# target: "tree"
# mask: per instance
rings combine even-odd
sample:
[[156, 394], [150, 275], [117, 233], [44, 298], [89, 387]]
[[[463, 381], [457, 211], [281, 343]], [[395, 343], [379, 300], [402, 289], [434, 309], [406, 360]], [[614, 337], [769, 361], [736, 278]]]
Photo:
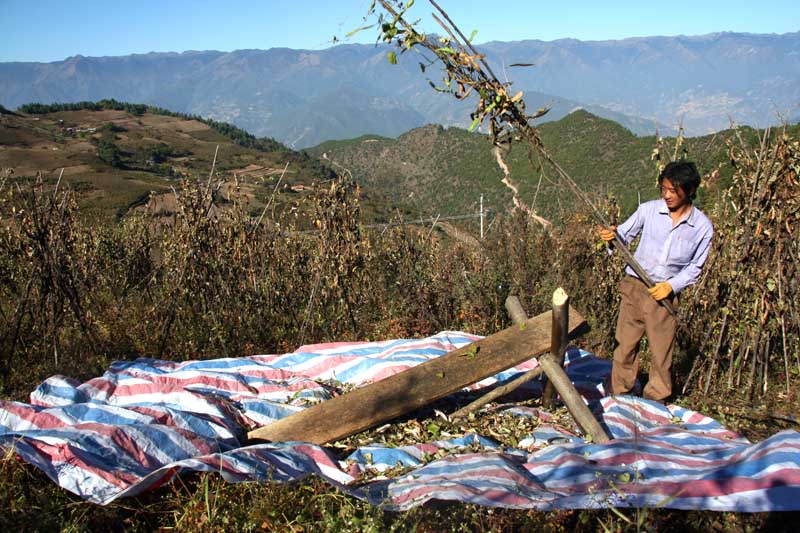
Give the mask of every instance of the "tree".
[[98, 142], [97, 146], [99, 159], [114, 167], [122, 167], [122, 159], [120, 150], [114, 142], [113, 138], [104, 135]]

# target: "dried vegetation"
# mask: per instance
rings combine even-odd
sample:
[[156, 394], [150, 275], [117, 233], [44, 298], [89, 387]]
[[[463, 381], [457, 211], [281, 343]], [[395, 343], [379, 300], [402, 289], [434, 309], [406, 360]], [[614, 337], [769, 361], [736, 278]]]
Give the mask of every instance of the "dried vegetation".
[[685, 322], [691, 324], [689, 342], [703, 355], [696, 358], [685, 388], [698, 387], [707, 395], [710, 391], [736, 395], [748, 400], [765, 396], [772, 390], [796, 401], [797, 390], [792, 385], [800, 374], [800, 309], [797, 304], [800, 288], [800, 142], [782, 132], [765, 131], [759, 145], [752, 147], [742, 141], [729, 143], [730, 157], [735, 167], [733, 185], [725, 191], [715, 210], [716, 236], [705, 276], [698, 285], [686, 307]]

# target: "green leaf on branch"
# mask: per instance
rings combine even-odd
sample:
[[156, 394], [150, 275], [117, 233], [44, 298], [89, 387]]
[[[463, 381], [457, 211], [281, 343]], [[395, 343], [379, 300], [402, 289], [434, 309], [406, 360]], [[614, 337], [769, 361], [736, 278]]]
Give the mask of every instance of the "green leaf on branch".
[[438, 92], [447, 93], [451, 93], [452, 91], [438, 87], [431, 81], [429, 79], [429, 84], [432, 88]]
[[371, 25], [367, 25], [356, 28], [357, 29], [352, 30], [345, 35], [346, 38], [349, 38], [358, 33], [364, 30], [369, 29], [375, 26], [375, 24], [369, 24]]
[[391, 51], [387, 53], [387, 60], [390, 64], [395, 65], [397, 64], [397, 57], [395, 52]]
[[476, 30], [473, 30], [468, 40], [468, 42], [470, 42], [471, 43], [473, 39], [474, 39], [478, 32], [477, 28]]
[[382, 32], [386, 41], [390, 40], [396, 36], [398, 32], [396, 25], [391, 23], [382, 23]]

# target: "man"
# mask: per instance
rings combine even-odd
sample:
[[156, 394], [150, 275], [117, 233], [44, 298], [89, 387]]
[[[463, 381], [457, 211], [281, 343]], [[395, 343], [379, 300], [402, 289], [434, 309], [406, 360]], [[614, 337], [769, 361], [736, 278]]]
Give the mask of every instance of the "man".
[[629, 265], [626, 269], [626, 276], [620, 284], [621, 303], [616, 332], [617, 347], [614, 353], [611, 381], [611, 394], [623, 394], [630, 392], [635, 383], [638, 367], [637, 351], [642, 336], [646, 332], [652, 355], [652, 359], [648, 382], [643, 391], [644, 398], [662, 402], [672, 394], [671, 368], [677, 321], [660, 302], [667, 298], [676, 309], [679, 292], [696, 282], [709, 252], [713, 231], [711, 221], [692, 204], [701, 180], [694, 163], [681, 161], [668, 163], [658, 178], [662, 199], [641, 204], [633, 215], [617, 228], [599, 228], [600, 236], [612, 250], [615, 231], [627, 246], [641, 231], [641, 240], [633, 257], [656, 284], [652, 288], [647, 288]]

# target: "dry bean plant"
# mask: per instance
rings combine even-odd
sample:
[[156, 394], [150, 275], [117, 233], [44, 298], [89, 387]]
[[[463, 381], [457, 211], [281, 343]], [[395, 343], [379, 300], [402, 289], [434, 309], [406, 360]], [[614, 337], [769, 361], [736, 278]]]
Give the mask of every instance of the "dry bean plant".
[[[452, 241], [431, 227], [393, 226], [384, 230], [365, 229], [360, 219], [359, 188], [347, 177], [318, 185], [297, 211], [307, 216], [302, 231], [287, 214], [266, 213], [254, 220], [245, 195], [206, 180], [187, 181], [175, 191], [177, 208], [169, 215], [144, 212], [126, 216], [118, 226], [100, 227], [84, 223], [71, 190], [56, 184], [4, 175], [0, 179], [0, 368], [4, 396], [23, 397], [37, 382], [56, 372], [83, 379], [99, 374], [112, 360], [142, 357], [189, 359], [290, 351], [303, 343], [421, 336], [452, 328], [487, 335], [509, 325], [502, 303], [508, 294], [518, 294], [530, 315], [546, 310], [551, 291], [562, 285], [594, 328], [583, 343], [603, 356], [611, 353], [618, 302], [616, 285], [624, 264], [619, 256], [609, 258], [595, 236], [589, 215], [565, 214], [556, 227], [544, 228], [521, 209], [498, 218], [480, 247]], [[741, 143], [729, 149], [737, 174], [724, 202], [709, 213], [717, 224], [717, 238], [702, 281], [683, 298], [685, 332], [681, 335], [687, 367], [694, 363], [687, 389], [732, 388], [759, 395], [779, 379], [788, 391], [798, 372], [797, 245], [797, 141], [773, 132], [754, 150]], [[448, 82], [458, 96], [487, 87], [475, 118], [489, 122], [500, 145], [515, 139], [530, 141], [525, 130], [513, 127], [518, 118], [526, 120], [520, 98], [506, 96], [506, 86], [474, 73], [482, 57], [453, 46], [454, 38], [429, 43], [437, 57], [463, 71]], [[424, 41], [396, 13], [382, 25], [383, 35], [410, 38], [399, 42], [406, 49]], [[599, 202], [599, 208], [608, 218], [616, 206]], [[219, 190], [233, 191], [222, 200]]]
[[[101, 227], [82, 221], [72, 190], [40, 181], [32, 183], [4, 179], [0, 197], [0, 367], [4, 395], [22, 396], [40, 380], [56, 372], [84, 379], [101, 372], [111, 360], [146, 356], [180, 359], [244, 355], [291, 350], [303, 342], [425, 334], [448, 328], [488, 329], [483, 319], [466, 323], [460, 318], [460, 301], [482, 302], [486, 299], [472, 290], [459, 290], [454, 297], [445, 289], [463, 282], [462, 275], [479, 256], [472, 250], [454, 251], [444, 268], [438, 238], [429, 238], [429, 232], [397, 228], [381, 234], [364, 234], [360, 227], [357, 190], [345, 180], [335, 180], [318, 190], [302, 209], [312, 214], [315, 231], [296, 231], [291, 220], [253, 219], [245, 202], [233, 195], [221, 205], [210, 186], [188, 181], [177, 192], [177, 208], [173, 214], [145, 213], [126, 217], [119, 226]], [[469, 317], [488, 315], [482, 306]]]
[[322, 185], [296, 211], [307, 215], [302, 231], [285, 214], [254, 219], [243, 195], [232, 194], [221, 202], [217, 186], [187, 180], [175, 193], [177, 206], [173, 213], [146, 211], [126, 216], [118, 226], [89, 225], [82, 219], [72, 190], [40, 180], [34, 183], [7, 180], [0, 192], [0, 345], [3, 394], [21, 398], [41, 380], [56, 372], [84, 380], [102, 372], [112, 360], [145, 357], [191, 359], [289, 351], [304, 343], [354, 339], [363, 340], [427, 335], [452, 328], [487, 335], [509, 325], [502, 303], [509, 293], [519, 294], [531, 314], [546, 309], [551, 291], [560, 284], [571, 290], [582, 310], [605, 328], [613, 321], [613, 309], [582, 287], [589, 278], [600, 284], [610, 265], [583, 224], [569, 230], [545, 230], [522, 212], [499, 218], [480, 247], [450, 239], [435, 228], [395, 225], [385, 230], [364, 228], [360, 219], [359, 190], [349, 179], [341, 178]]
[[[741, 138], [729, 144], [730, 159], [735, 169], [733, 184], [725, 193], [714, 214], [715, 238], [704, 276], [685, 304], [685, 323], [690, 324], [693, 335], [689, 340], [702, 355], [696, 358], [685, 388], [696, 387], [706, 395], [710, 391], [738, 394], [747, 399], [766, 395], [772, 387], [796, 400], [796, 380], [800, 372], [800, 310], [797, 303], [800, 296], [800, 180], [800, 142], [782, 131], [774, 132], [767, 130], [754, 148]], [[784, 382], [776, 387], [775, 379]]]

